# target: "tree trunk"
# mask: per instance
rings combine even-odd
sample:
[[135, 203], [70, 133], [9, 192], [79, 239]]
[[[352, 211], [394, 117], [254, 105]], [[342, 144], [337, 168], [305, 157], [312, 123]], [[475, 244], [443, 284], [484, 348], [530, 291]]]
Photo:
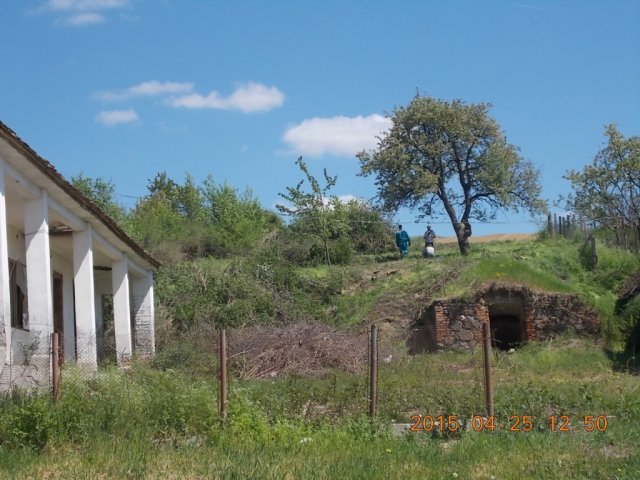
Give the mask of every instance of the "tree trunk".
[[329, 248], [328, 239], [324, 238], [323, 239], [324, 249], [326, 264], [329, 266], [331, 266], [331, 261]]
[[470, 247], [468, 237], [464, 232], [464, 227], [456, 229], [456, 234], [460, 251], [463, 256], [469, 255]]

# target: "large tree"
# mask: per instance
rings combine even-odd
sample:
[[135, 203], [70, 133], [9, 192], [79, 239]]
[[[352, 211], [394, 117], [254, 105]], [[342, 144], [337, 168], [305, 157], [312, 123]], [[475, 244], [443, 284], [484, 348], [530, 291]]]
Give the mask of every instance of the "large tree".
[[391, 116], [392, 126], [379, 140], [378, 148], [372, 152], [358, 153], [362, 175], [375, 175], [379, 198], [385, 210], [396, 211], [401, 207], [418, 208], [425, 217], [445, 214], [451, 222], [462, 254], [466, 255], [469, 250], [468, 238], [471, 234], [471, 220], [485, 221], [494, 218], [499, 210], [529, 210], [532, 214], [545, 209], [545, 204], [540, 198], [539, 172], [531, 163], [520, 156], [516, 147], [508, 143], [497, 122], [488, 115], [490, 104], [466, 104], [459, 100], [448, 102], [417, 94], [407, 106], [396, 108]]
[[595, 220], [604, 227], [614, 232], [620, 242], [631, 232], [640, 240], [640, 137], [636, 136], [625, 138], [618, 130], [615, 124], [606, 126], [605, 135], [608, 140], [607, 145], [596, 154], [592, 164], [585, 166], [582, 171], [569, 171], [566, 177], [570, 180], [574, 192], [568, 199], [569, 208], [591, 220]]

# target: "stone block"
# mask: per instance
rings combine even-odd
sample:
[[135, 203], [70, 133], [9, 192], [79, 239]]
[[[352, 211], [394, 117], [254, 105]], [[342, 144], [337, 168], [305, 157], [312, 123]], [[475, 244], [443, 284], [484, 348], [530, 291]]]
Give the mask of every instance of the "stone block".
[[471, 331], [467, 330], [461, 330], [457, 335], [460, 340], [465, 341], [469, 341], [473, 340], [473, 334]]
[[479, 323], [474, 317], [466, 317], [464, 321], [463, 322], [463, 327], [467, 329], [473, 329], [478, 328], [480, 324]]

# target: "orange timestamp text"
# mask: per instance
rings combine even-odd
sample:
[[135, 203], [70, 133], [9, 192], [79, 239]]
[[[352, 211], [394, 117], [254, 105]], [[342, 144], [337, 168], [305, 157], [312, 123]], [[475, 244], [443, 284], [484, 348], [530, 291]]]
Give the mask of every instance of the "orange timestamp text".
[[543, 422], [538, 421], [531, 415], [510, 415], [507, 420], [502, 421], [495, 416], [488, 416], [474, 415], [469, 419], [463, 419], [456, 415], [412, 415], [411, 420], [410, 432], [444, 432], [473, 431], [477, 432], [488, 431], [530, 432], [536, 428], [553, 432], [567, 432], [578, 429], [588, 432], [604, 432], [608, 427], [609, 422], [605, 415], [585, 415], [581, 417], [572, 418], [567, 415], [552, 415], [545, 418]]

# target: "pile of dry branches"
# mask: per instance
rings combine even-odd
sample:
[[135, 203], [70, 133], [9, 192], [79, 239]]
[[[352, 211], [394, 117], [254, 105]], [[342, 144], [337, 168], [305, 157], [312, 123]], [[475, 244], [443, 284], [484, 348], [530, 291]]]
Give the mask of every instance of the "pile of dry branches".
[[363, 372], [366, 367], [368, 351], [368, 338], [366, 329], [349, 334], [337, 331], [327, 325], [303, 323], [279, 328], [254, 326], [236, 329], [228, 333], [229, 368], [243, 378], [265, 378], [292, 375], [305, 375], [320, 376], [332, 369], [338, 369], [349, 372]]

